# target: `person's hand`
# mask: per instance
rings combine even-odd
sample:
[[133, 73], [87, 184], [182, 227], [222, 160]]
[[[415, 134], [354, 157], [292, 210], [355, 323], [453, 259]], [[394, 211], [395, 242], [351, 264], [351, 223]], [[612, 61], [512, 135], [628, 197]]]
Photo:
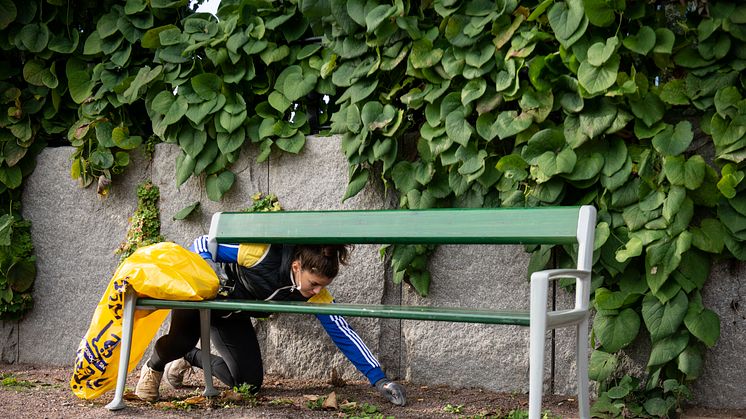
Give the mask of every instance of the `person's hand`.
[[375, 383], [376, 389], [393, 404], [399, 406], [404, 406], [406, 403], [406, 394], [404, 387], [400, 384], [386, 378], [382, 378]]

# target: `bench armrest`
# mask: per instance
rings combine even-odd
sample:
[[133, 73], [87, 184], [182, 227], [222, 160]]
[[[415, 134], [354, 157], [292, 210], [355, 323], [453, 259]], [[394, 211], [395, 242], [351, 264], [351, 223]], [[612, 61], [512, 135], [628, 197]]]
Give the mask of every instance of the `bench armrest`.
[[[566, 320], [572, 322], [577, 318], [584, 317], [589, 310], [589, 304], [591, 281], [591, 272], [582, 270], [572, 269], [552, 269], [535, 272], [531, 275], [531, 310], [532, 324], [541, 317], [545, 322], [548, 317], [554, 317], [549, 323], [553, 325], [566, 324]], [[548, 287], [549, 281], [557, 280], [563, 278], [576, 278], [576, 284], [575, 307], [571, 310], [567, 310], [548, 312], [547, 307]]]

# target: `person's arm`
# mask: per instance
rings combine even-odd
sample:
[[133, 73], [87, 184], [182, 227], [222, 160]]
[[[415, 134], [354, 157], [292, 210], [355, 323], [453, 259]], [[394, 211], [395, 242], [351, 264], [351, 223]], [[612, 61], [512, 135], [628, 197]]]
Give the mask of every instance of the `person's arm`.
[[239, 244], [218, 244], [216, 255], [211, 254], [208, 248], [208, 235], [202, 235], [204, 236], [197, 237], [189, 249], [194, 252], [200, 254], [204, 259], [222, 263], [234, 263], [238, 261]]
[[375, 388], [393, 404], [401, 406], [406, 405], [406, 395], [403, 386], [387, 378], [382, 370], [378, 361], [356, 332], [352, 329], [342, 316], [317, 314], [316, 316], [334, 343], [360, 372], [364, 374]]
[[369, 381], [373, 386], [379, 380], [385, 377], [379, 362], [355, 331], [350, 326], [342, 316], [317, 314], [316, 316], [319, 320], [327, 333], [338, 348]]

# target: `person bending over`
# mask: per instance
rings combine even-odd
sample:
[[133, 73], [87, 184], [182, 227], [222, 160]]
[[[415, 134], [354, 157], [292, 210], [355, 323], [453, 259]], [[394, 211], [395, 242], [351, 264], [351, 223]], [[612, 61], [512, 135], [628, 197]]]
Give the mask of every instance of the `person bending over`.
[[[334, 303], [333, 297], [326, 288], [337, 275], [340, 264], [347, 264], [350, 246], [343, 245], [210, 244], [206, 235], [194, 240], [190, 250], [199, 253], [215, 270], [222, 284], [217, 298], [297, 301], [307, 301], [321, 303]], [[266, 313], [211, 310], [211, 331], [212, 341], [221, 356], [211, 356], [212, 375], [231, 388], [247, 384], [258, 392], [263, 383], [263, 367], [259, 344], [251, 321], [251, 317], [268, 317]], [[157, 340], [151, 358], [143, 365], [135, 395], [146, 401], [158, 401], [160, 381], [165, 373], [168, 382], [175, 388], [182, 386], [184, 375], [193, 366], [202, 368], [201, 350], [195, 347], [200, 337], [199, 311], [195, 309], [173, 309], [168, 333]], [[405, 405], [406, 399], [404, 387], [386, 377], [378, 361], [359, 336], [340, 315], [315, 315], [334, 343], [379, 392], [395, 405]]]

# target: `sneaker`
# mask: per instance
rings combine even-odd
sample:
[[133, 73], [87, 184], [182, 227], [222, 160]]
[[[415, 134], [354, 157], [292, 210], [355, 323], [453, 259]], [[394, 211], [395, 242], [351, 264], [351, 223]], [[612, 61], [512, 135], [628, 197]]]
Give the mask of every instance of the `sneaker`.
[[144, 401], [153, 402], [157, 401], [159, 397], [159, 388], [163, 373], [154, 370], [144, 364], [141, 370], [140, 378], [136, 387], [135, 394]]
[[181, 358], [167, 364], [164, 373], [167, 381], [173, 388], [177, 389], [184, 386], [184, 379], [187, 374], [193, 372], [191, 364], [183, 358]]

